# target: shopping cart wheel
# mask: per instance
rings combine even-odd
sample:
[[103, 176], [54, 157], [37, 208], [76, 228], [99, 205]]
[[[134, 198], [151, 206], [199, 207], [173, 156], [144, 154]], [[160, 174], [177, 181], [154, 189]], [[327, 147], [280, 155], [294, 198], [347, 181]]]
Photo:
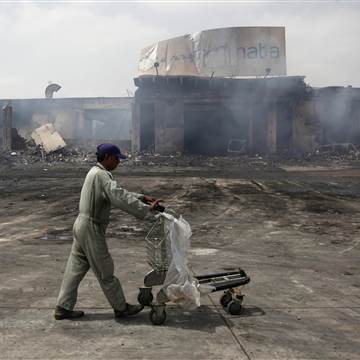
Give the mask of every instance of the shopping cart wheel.
[[233, 295], [232, 295], [231, 291], [227, 290], [227, 292], [226, 290], [222, 296], [221, 296], [220, 300], [220, 304], [226, 309], [229, 303], [231, 302], [232, 298]]
[[226, 309], [229, 314], [234, 315], [238, 315], [240, 314], [242, 309], [241, 302], [242, 301], [236, 300], [234, 299], [229, 302]]
[[164, 323], [166, 319], [166, 314], [165, 307], [164, 305], [156, 306], [155, 304], [151, 310], [149, 315], [151, 323], [155, 325], [160, 325]]
[[153, 300], [152, 288], [150, 287], [143, 287], [145, 288], [140, 288], [140, 291], [137, 298], [139, 303], [144, 306], [150, 306]]

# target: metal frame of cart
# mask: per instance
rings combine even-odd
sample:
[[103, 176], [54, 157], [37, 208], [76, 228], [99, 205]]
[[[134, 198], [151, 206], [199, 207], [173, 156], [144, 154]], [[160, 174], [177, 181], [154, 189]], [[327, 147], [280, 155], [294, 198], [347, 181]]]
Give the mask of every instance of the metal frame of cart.
[[[162, 285], [165, 279], [167, 271], [171, 261], [171, 246], [169, 236], [164, 230], [164, 216], [160, 215], [149, 231], [145, 238], [146, 244], [147, 262], [153, 269], [144, 276], [144, 287], [140, 288], [138, 296], [138, 300], [140, 304], [151, 307], [150, 315], [150, 319], [153, 324], [158, 325], [163, 324], [166, 319], [166, 304], [169, 300], [162, 288], [157, 294], [155, 303], [152, 291], [152, 287]], [[220, 300], [221, 304], [227, 312], [233, 315], [241, 314], [242, 304], [244, 296], [241, 292], [240, 287], [250, 282], [250, 278], [242, 268], [235, 271], [210, 274], [193, 277], [198, 280], [199, 284], [209, 285], [214, 289], [210, 292], [225, 291]]]

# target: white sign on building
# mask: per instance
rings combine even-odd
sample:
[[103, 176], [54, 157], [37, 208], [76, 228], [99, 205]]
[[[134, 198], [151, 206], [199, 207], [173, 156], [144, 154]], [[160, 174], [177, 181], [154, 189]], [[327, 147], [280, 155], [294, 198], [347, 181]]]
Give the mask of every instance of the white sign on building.
[[235, 27], [202, 31], [191, 35], [186, 35], [162, 41], [142, 49], [139, 64], [139, 75], [167, 75], [220, 76], [226, 77], [241, 76], [286, 75], [285, 27]]

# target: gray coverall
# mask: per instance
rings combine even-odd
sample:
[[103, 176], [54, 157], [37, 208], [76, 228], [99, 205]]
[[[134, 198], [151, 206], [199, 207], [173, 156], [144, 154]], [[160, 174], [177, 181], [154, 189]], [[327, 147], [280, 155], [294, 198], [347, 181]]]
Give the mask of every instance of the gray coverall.
[[114, 265], [105, 240], [105, 232], [108, 225], [111, 205], [119, 208], [141, 219], [153, 218], [153, 213], [148, 206], [139, 200], [140, 194], [130, 192], [117, 186], [116, 182], [112, 180], [112, 175], [98, 162], [87, 174], [81, 192], [79, 208], [79, 214], [73, 226], [73, 243], [71, 251], [66, 267], [58, 298], [57, 305], [68, 310], [72, 310], [76, 304], [78, 286], [90, 267], [96, 276], [105, 295], [111, 306], [117, 310], [124, 310], [127, 306], [120, 282], [114, 275]]

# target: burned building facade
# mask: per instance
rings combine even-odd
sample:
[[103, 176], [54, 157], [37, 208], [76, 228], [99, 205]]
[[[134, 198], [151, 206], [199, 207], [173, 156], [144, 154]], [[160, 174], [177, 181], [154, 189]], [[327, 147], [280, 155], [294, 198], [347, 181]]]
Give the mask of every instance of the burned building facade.
[[345, 142], [360, 143], [360, 90], [352, 88], [332, 88], [313, 89], [305, 84], [304, 77], [297, 76], [245, 79], [178, 76], [142, 76], [135, 79], [136, 89], [133, 116], [132, 148], [133, 152], [146, 151], [153, 151], [160, 154], [187, 153], [206, 155], [223, 155], [230, 152], [245, 153], [311, 152], [323, 144]]
[[[27, 139], [33, 130], [50, 122], [65, 140], [68, 145], [93, 145], [103, 142], [110, 141], [119, 145], [126, 151], [166, 154], [185, 153], [213, 156], [234, 153], [244, 154], [296, 152], [305, 153], [311, 152], [324, 145], [350, 143], [360, 145], [360, 89], [349, 87], [312, 88], [306, 85], [303, 77], [278, 77], [243, 79], [189, 76], [162, 76], [144, 75], [135, 79], [137, 87], [135, 97], [46, 99], [30, 99], [0, 100], [1, 113], [0, 130], [3, 135], [0, 139], [4, 150], [19, 149], [24, 145], [23, 137]], [[12, 137], [12, 146], [3, 142]]]
[[252, 79], [208, 78], [175, 76], [169, 77], [144, 76], [134, 80], [138, 88], [135, 94], [135, 107], [133, 115], [133, 130], [132, 143], [133, 151], [144, 151], [151, 150], [163, 154], [180, 152], [207, 155], [220, 155], [233, 151], [243, 153], [252, 152], [261, 153], [287, 150], [293, 146], [295, 137], [307, 136], [303, 129], [295, 126], [289, 119], [296, 117], [297, 108], [308, 99], [308, 90], [302, 77], [288, 77]]

